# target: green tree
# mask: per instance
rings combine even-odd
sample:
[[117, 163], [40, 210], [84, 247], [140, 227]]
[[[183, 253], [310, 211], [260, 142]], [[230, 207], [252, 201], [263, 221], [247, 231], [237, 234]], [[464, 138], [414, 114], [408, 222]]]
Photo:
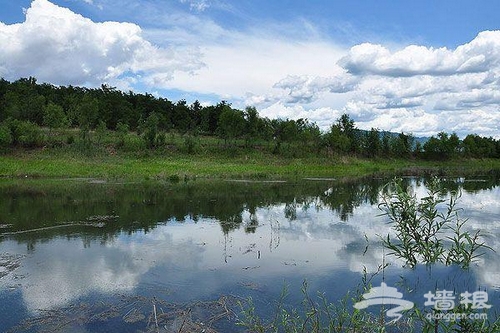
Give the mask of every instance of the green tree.
[[257, 109], [254, 107], [246, 107], [244, 113], [244, 117], [246, 124], [246, 128], [245, 132], [247, 147], [252, 140], [258, 139], [260, 135], [262, 130], [263, 124], [259, 116]]
[[218, 128], [219, 120], [221, 114], [224, 110], [231, 106], [225, 101], [223, 101], [214, 106], [204, 107], [200, 112], [200, 130], [206, 134], [211, 134], [211, 135], [215, 134]]
[[307, 119], [301, 119], [296, 120], [298, 132], [298, 141], [301, 142], [303, 147], [307, 150], [314, 150], [317, 152], [319, 152], [321, 144], [321, 132], [318, 126], [313, 122], [311, 122]]
[[94, 128], [99, 112], [99, 108], [98, 101], [89, 95], [85, 95], [81, 100], [76, 109], [82, 142], [87, 146], [90, 144], [90, 130]]
[[224, 139], [225, 145], [229, 139], [235, 139], [240, 136], [241, 136], [245, 128], [245, 121], [243, 112], [239, 110], [233, 110], [227, 105], [222, 112], [219, 118], [217, 131], [219, 136]]
[[450, 135], [444, 132], [438, 133], [437, 138], [433, 136], [427, 141], [425, 143], [423, 147], [424, 151], [424, 157], [430, 159], [449, 159], [457, 156], [460, 150], [460, 141], [457, 135], [454, 133]]
[[390, 156], [391, 154], [391, 139], [390, 135], [386, 132], [383, 133], [381, 143], [381, 148], [382, 154], [386, 157]]
[[331, 151], [335, 154], [344, 154], [349, 152], [351, 146], [351, 142], [348, 136], [344, 132], [339, 124], [333, 124], [330, 129], [329, 133], [327, 135], [327, 145]]
[[348, 143], [347, 152], [355, 153], [360, 151], [361, 146], [361, 138], [358, 134], [358, 131], [355, 126], [354, 120], [347, 114], [342, 114], [340, 118], [337, 121], [338, 126], [341, 131], [348, 139]]
[[356, 129], [354, 121], [348, 114], [344, 114], [337, 119], [336, 123], [331, 126], [330, 130], [327, 134], [326, 141], [328, 147], [336, 154], [356, 153], [361, 151], [362, 143], [363, 139], [358, 130]]
[[399, 136], [393, 138], [391, 146], [391, 150], [395, 156], [402, 157], [411, 157], [413, 152], [414, 142], [414, 138], [412, 134], [406, 134], [402, 132], [397, 135]]
[[470, 134], [464, 139], [462, 143], [465, 155], [469, 157], [480, 158], [485, 158], [489, 157], [492, 158], [496, 158], [500, 157], [500, 151], [498, 151], [499, 143], [500, 141], [495, 141], [492, 137], [484, 138], [479, 136], [475, 134]]
[[192, 129], [191, 126], [192, 126], [191, 111], [187, 104], [185, 100], [179, 100], [173, 108], [172, 121], [174, 129], [183, 134]]
[[44, 111], [43, 124], [48, 127], [50, 130], [59, 128], [67, 126], [67, 120], [66, 116], [62, 107], [51, 102], [44, 107]]
[[4, 110], [1, 115], [3, 120], [10, 118], [13, 119], [20, 119], [21, 113], [21, 101], [20, 103], [21, 96], [16, 92], [11, 89], [6, 92], [3, 98]]
[[99, 103], [100, 119], [104, 121], [107, 128], [114, 130], [118, 122], [125, 121], [125, 122], [131, 118], [132, 107], [122, 92], [111, 86], [103, 84], [100, 89], [96, 90], [94, 94], [97, 98]]
[[143, 137], [147, 147], [150, 148], [154, 148], [156, 145], [156, 141], [159, 130], [158, 127], [159, 123], [159, 119], [157, 114], [153, 112], [149, 116], [144, 123], [143, 130]]
[[372, 127], [370, 131], [366, 133], [366, 138], [365, 153], [366, 155], [372, 157], [377, 156], [380, 154], [381, 150], [380, 133], [378, 129], [373, 128]]
[[44, 96], [39, 94], [37, 90], [38, 86], [35, 78], [31, 77], [29, 78], [22, 78], [14, 82], [10, 85], [9, 90], [5, 95], [6, 111], [7, 117], [11, 117], [19, 120], [28, 121], [42, 126], [43, 120], [43, 109], [46, 100]]
[[297, 124], [295, 121], [287, 119], [286, 120], [280, 119], [274, 119], [270, 121], [270, 126], [272, 130], [272, 136], [275, 143], [274, 150], [273, 148], [273, 153], [277, 154], [282, 150], [281, 148], [283, 143], [286, 142], [290, 143], [294, 141], [298, 140], [298, 129]]

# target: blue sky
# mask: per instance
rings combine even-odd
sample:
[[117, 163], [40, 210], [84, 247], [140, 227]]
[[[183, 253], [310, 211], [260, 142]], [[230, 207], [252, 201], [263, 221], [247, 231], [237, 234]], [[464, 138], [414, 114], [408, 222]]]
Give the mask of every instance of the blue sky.
[[[250, 29], [256, 24], [277, 24], [302, 20], [312, 22], [322, 29], [326, 36], [343, 43], [357, 43], [376, 40], [382, 41], [390, 39], [394, 42], [417, 42], [428, 45], [454, 47], [474, 38], [480, 31], [498, 29], [500, 2], [494, 1], [445, 0], [435, 1], [356, 0], [352, 1], [317, 1], [252, 0], [230, 1], [225, 4], [220, 1], [187, 1], [183, 3], [177, 0], [122, 1], [96, 0], [91, 1], [77, 0], [54, 0], [52, 3], [69, 8], [75, 12], [99, 22], [113, 20], [136, 23], [145, 28], [154, 27], [169, 26], [169, 22], [153, 22], [143, 15], [152, 7], [166, 13], [172, 10], [189, 14], [194, 13], [202, 18], [215, 21], [224, 28], [242, 30]], [[31, 0], [1, 0], [0, 21], [11, 24], [24, 21], [25, 17], [22, 9], [30, 6]], [[193, 3], [206, 3], [208, 7], [201, 11], [191, 7]]]
[[468, 133], [499, 137], [500, 109], [500, 1], [420, 1], [356, 0], [352, 1], [216, 0], [0, 0], [0, 75], [10, 80], [32, 75], [43, 82], [92, 86], [108, 83], [124, 90], [146, 91], [175, 100], [183, 98], [191, 102], [197, 99], [206, 104], [226, 99], [238, 108], [255, 105], [264, 117], [307, 118], [316, 122], [325, 130], [341, 113], [350, 113], [360, 128], [410, 132], [416, 135], [432, 135], [440, 131], [455, 132], [462, 136]]

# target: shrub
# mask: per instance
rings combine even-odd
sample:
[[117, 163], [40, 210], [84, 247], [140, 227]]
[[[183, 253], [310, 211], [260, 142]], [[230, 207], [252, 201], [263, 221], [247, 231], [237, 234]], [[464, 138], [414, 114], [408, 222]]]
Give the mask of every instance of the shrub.
[[195, 152], [196, 144], [195, 140], [191, 135], [187, 135], [184, 139], [184, 148], [185, 152], [189, 154], [193, 154]]
[[12, 137], [12, 144], [28, 148], [38, 146], [42, 144], [42, 134], [40, 128], [36, 125], [28, 121], [10, 120], [8, 123]]
[[[448, 200], [443, 199], [440, 195], [441, 189], [441, 182], [435, 177], [428, 186], [428, 195], [418, 200], [415, 194], [411, 194], [408, 188], [403, 187], [401, 180], [395, 180], [387, 186], [388, 192], [383, 196], [379, 207], [390, 220], [396, 235], [394, 239], [388, 235], [383, 241], [385, 246], [391, 250], [391, 254], [403, 259], [409, 267], [414, 267], [418, 263], [430, 264], [440, 262], [447, 265], [454, 264], [460, 265], [464, 268], [468, 267], [472, 261], [484, 253], [476, 252], [481, 249], [492, 249], [480, 241], [481, 237], [479, 230], [472, 235], [462, 229], [468, 220], [460, 218], [456, 206], [457, 201], [460, 197], [460, 192], [452, 192]], [[438, 205], [446, 203], [444, 210], [439, 210]]]
[[12, 144], [13, 140], [10, 129], [7, 125], [3, 124], [1, 125], [0, 126], [0, 148], [8, 147]]
[[125, 146], [125, 140], [127, 135], [129, 131], [129, 127], [128, 125], [121, 122], [119, 122], [116, 127], [116, 131], [118, 135], [118, 146], [121, 147]]
[[20, 134], [18, 138], [19, 143], [24, 147], [35, 147], [41, 145], [42, 141], [42, 134], [40, 128], [36, 125], [30, 122], [21, 122], [19, 129]]

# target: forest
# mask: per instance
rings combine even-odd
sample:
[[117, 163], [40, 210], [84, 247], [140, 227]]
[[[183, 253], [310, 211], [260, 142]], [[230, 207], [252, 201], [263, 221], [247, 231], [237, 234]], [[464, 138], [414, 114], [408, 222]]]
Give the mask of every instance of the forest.
[[189, 104], [184, 100], [175, 102], [148, 94], [121, 91], [107, 85], [96, 88], [88, 88], [71, 86], [57, 86], [45, 83], [39, 84], [35, 78], [29, 77], [12, 82], [0, 79], [0, 151], [8, 153], [20, 149], [56, 147], [74, 147], [83, 151], [102, 144], [107, 133], [113, 133], [117, 139], [114, 143], [117, 149], [125, 149], [132, 134], [140, 140], [129, 149], [167, 151], [178, 148], [167, 137], [175, 135], [183, 138], [183, 149], [188, 153], [194, 153], [201, 142], [216, 139], [219, 147], [230, 150], [238, 149], [264, 151], [274, 154], [288, 156], [353, 156], [367, 158], [387, 158], [391, 157], [436, 160], [446, 160], [460, 158], [500, 158], [500, 140], [469, 133], [462, 141], [455, 133], [442, 132], [424, 140], [418, 140], [410, 133], [392, 133], [373, 128], [369, 130], [358, 130], [353, 119], [347, 114], [342, 115], [327, 131], [322, 131], [315, 123], [305, 119], [271, 119], [260, 116], [257, 108], [249, 106], [242, 110], [236, 109], [224, 100], [215, 105], [205, 106], [198, 101]]

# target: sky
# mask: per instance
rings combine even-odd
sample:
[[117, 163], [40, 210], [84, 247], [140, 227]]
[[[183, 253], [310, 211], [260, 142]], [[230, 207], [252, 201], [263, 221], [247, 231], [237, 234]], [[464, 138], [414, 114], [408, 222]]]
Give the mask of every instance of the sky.
[[43, 82], [59, 85], [77, 85], [96, 87], [106, 83], [125, 91], [146, 92], [176, 101], [182, 99], [210, 104], [225, 100], [237, 108], [255, 106], [261, 115], [269, 118], [310, 119], [326, 131], [342, 113], [350, 114], [359, 128], [411, 133], [416, 136], [429, 136], [442, 132], [455, 132], [461, 137], [473, 133], [500, 139], [500, 1], [430, 0], [408, 1], [380, 0], [307, 0], [37, 0], [0, 0], [0, 77], [10, 80], [32, 76]]

